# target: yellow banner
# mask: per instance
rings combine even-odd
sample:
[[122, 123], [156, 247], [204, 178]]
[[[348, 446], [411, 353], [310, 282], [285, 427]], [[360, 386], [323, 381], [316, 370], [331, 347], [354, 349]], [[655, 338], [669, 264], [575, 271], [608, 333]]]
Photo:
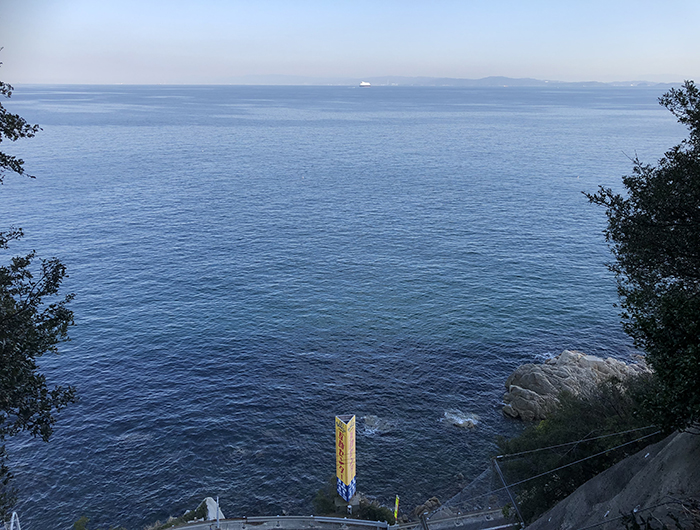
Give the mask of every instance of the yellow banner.
[[355, 477], [356, 469], [355, 440], [355, 415], [350, 416], [336, 416], [335, 420], [336, 430], [336, 474], [338, 479], [348, 486], [352, 484]]

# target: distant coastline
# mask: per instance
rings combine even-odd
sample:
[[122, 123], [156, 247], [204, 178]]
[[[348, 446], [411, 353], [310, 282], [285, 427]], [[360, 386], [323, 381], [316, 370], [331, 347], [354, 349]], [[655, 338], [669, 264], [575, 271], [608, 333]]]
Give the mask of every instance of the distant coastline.
[[643, 80], [619, 81], [611, 82], [589, 81], [576, 82], [527, 78], [515, 78], [500, 76], [491, 76], [477, 79], [463, 78], [435, 77], [418, 76], [414, 77], [402, 76], [377, 76], [357, 78], [345, 77], [311, 77], [287, 75], [249, 75], [220, 79], [216, 84], [253, 85], [264, 85], [357, 86], [360, 81], [367, 82], [374, 86], [414, 86], [477, 87], [607, 87], [615, 86], [626, 87], [668, 87], [681, 82], [656, 82]]
[[568, 82], [552, 80], [542, 80], [531, 78], [514, 78], [499, 76], [493, 76], [476, 79], [436, 77], [409, 77], [388, 76], [384, 77], [375, 77], [365, 78], [374, 86], [443, 86], [466, 87], [505, 87], [509, 86], [528, 87], [545, 87], [550, 86], [573, 87], [600, 87], [623, 86], [660, 87], [673, 85], [675, 83], [660, 83], [641, 80], [612, 82], [585, 81], [581, 82]]

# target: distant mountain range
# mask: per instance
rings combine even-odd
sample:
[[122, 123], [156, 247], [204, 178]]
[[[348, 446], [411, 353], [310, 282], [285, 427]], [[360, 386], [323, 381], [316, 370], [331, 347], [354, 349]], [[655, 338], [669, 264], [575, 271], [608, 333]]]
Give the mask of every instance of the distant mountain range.
[[606, 83], [594, 81], [580, 82], [571, 82], [540, 80], [531, 78], [514, 78], [499, 76], [491, 76], [478, 79], [452, 78], [410, 77], [379, 77], [367, 79], [370, 83], [380, 85], [438, 86], [481, 87], [512, 86], [584, 86], [656, 86], [668, 84], [643, 81], [630, 81]]
[[229, 84], [262, 85], [359, 85], [360, 81], [366, 81], [375, 86], [443, 86], [466, 87], [502, 87], [506, 86], [533, 87], [554, 86], [599, 87], [610, 86], [640, 86], [644, 87], [669, 86], [673, 83], [662, 83], [639, 80], [635, 81], [605, 82], [590, 81], [582, 82], [572, 82], [540, 80], [531, 78], [514, 78], [499, 76], [494, 76], [477, 79], [433, 77], [376, 76], [362, 78], [330, 77], [313, 77], [278, 75], [252, 75], [226, 79], [222, 79], [220, 83]]

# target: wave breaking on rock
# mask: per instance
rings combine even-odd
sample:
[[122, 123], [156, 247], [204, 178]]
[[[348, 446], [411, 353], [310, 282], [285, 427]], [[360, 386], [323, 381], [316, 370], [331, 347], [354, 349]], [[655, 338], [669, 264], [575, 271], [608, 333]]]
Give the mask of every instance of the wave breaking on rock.
[[472, 413], [465, 413], [457, 409], [451, 409], [444, 412], [443, 418], [453, 425], [462, 428], [474, 429], [478, 424], [481, 418], [477, 415]]

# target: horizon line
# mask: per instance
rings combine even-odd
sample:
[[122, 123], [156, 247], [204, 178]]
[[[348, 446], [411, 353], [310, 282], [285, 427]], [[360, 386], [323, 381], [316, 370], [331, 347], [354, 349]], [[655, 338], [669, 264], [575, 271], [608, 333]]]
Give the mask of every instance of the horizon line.
[[[587, 80], [583, 81], [565, 81], [524, 77], [490, 76], [478, 78], [468, 78], [437, 76], [418, 76], [372, 75], [363, 77], [347, 76], [308, 76], [289, 74], [246, 74], [232, 77], [231, 81], [207, 82], [93, 82], [89, 81], [77, 82], [16, 82], [15, 85], [34, 86], [60, 85], [67, 86], [355, 86], [362, 82], [369, 82], [377, 86], [415, 86], [448, 87], [452, 86], [473, 87], [526, 87], [564, 85], [590, 85], [641, 87], [679, 84], [684, 81], [650, 81], [643, 79], [612, 81]], [[247, 79], [254, 82], [246, 82]]]

